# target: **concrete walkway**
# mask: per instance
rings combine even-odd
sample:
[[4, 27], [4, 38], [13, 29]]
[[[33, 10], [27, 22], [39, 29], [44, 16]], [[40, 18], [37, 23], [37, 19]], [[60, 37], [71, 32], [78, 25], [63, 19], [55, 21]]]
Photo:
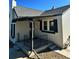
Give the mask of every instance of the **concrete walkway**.
[[26, 55], [20, 51], [15, 50], [17, 49], [11, 48], [9, 50], [9, 59], [28, 59]]
[[9, 59], [15, 59], [15, 53], [16, 55], [15, 51], [16, 52], [14, 48], [10, 48], [9, 51]]
[[69, 58], [70, 58], [70, 47], [66, 48], [68, 49], [59, 50], [55, 50], [55, 52], [56, 52]]
[[[39, 55], [41, 59], [70, 59], [66, 57], [53, 51], [47, 51], [49, 52], [44, 52], [37, 54]], [[32, 57], [35, 59], [37, 59], [37, 57], [35, 56]]]
[[[40, 53], [37, 54], [39, 55], [41, 59], [70, 59], [62, 55], [57, 52], [57, 53], [53, 51], [51, 51], [47, 50], [49, 51], [44, 51]], [[9, 54], [10, 58], [8, 59], [29, 59], [25, 54], [20, 51], [15, 50], [17, 49], [11, 48], [10, 47]], [[37, 57], [35, 56], [31, 57], [37, 59]]]

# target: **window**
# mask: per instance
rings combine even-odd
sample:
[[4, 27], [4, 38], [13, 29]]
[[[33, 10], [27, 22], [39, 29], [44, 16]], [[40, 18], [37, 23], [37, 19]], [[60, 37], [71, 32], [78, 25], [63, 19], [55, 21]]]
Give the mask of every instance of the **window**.
[[50, 21], [49, 25], [50, 23], [50, 31], [54, 31], [54, 22], [52, 21]]
[[47, 30], [47, 21], [44, 21], [44, 30]]
[[58, 32], [57, 20], [57, 19], [52, 20], [54, 21], [50, 21], [49, 26], [50, 24], [50, 31]]
[[15, 38], [15, 24], [11, 24], [11, 37], [14, 38]]
[[[45, 24], [42, 24], [42, 20], [41, 22], [40, 20], [40, 30], [43, 32], [50, 33], [54, 33], [58, 32], [58, 28], [57, 19], [53, 19], [55, 20], [50, 21], [49, 20], [49, 24], [47, 23], [48, 21], [45, 21], [43, 23]], [[43, 25], [43, 29], [42, 28]], [[49, 27], [48, 28], [48, 26], [49, 26]]]

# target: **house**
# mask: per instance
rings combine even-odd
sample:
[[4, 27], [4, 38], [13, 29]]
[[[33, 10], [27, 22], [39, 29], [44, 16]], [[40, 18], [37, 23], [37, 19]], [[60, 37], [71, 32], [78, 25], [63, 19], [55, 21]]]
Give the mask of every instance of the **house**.
[[[22, 41], [26, 41], [27, 43], [31, 43], [31, 42], [32, 37], [35, 41], [34, 42], [35, 45], [37, 45], [37, 47], [41, 45], [41, 44], [45, 44], [43, 43], [46, 42], [46, 46], [47, 44], [49, 47], [50, 43], [52, 44], [54, 43], [58, 46], [62, 48], [65, 48], [66, 43], [70, 37], [70, 5], [65, 5], [67, 6], [63, 6], [58, 8], [45, 11], [41, 11], [29, 8], [25, 8], [20, 6], [16, 6], [11, 10], [13, 10], [12, 12], [12, 16], [13, 18], [11, 22], [11, 38], [10, 40], [15, 43], [18, 42]], [[45, 41], [43, 40], [47, 40]]]

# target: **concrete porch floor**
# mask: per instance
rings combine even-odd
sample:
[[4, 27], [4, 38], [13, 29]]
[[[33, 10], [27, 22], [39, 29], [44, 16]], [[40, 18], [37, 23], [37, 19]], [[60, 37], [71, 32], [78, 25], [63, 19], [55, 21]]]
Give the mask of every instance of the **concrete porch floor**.
[[[51, 41], [42, 39], [34, 39], [34, 49], [38, 52], [44, 49], [53, 44]], [[31, 40], [28, 40], [24, 41], [16, 42], [16, 45], [19, 47], [23, 48], [27, 50], [31, 50], [32, 48], [32, 44]]]
[[69, 46], [65, 49], [59, 50], [55, 50], [55, 52], [56, 52], [69, 58], [70, 58], [70, 46]]

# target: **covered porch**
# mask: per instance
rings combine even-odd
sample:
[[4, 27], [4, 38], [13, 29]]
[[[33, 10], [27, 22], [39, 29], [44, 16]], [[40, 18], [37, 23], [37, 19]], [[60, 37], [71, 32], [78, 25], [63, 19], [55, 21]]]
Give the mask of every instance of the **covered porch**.
[[[15, 41], [16, 46], [24, 50], [26, 50], [30, 51], [34, 49], [38, 52], [42, 51], [44, 49], [53, 44], [49, 39], [47, 35], [43, 34], [40, 34], [40, 31], [36, 30], [41, 28], [39, 28], [40, 26], [40, 20], [39, 19], [35, 19], [27, 17], [22, 17], [24, 18], [18, 18], [13, 20], [13, 23], [15, 23], [15, 39], [16, 43]], [[37, 27], [37, 25], [38, 25], [38, 26]], [[43, 37], [43, 38], [42, 39], [42, 37]]]
[[22, 50], [32, 51], [33, 48], [36, 52], [39, 52], [47, 48], [48, 48], [48, 46], [52, 45], [52, 42], [48, 41], [49, 40], [39, 39], [34, 39], [33, 41], [33, 45], [32, 47], [32, 42], [29, 38], [29, 42], [28, 40], [24, 41], [16, 42], [16, 46], [19, 48], [24, 49]]

